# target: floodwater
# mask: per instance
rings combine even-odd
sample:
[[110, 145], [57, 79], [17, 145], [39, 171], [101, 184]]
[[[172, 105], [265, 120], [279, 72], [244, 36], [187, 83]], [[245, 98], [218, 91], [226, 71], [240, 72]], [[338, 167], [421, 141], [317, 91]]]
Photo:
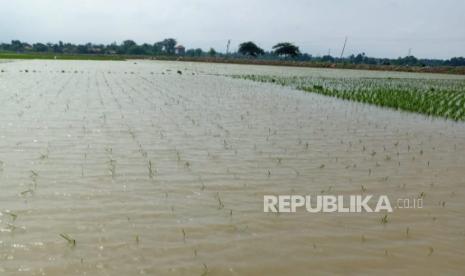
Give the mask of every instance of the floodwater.
[[[325, 75], [329, 77], [368, 77], [461, 78], [453, 76], [214, 64], [147, 61], [108, 62], [96, 61], [16, 61], [0, 64], [0, 153], [0, 275], [281, 275], [360, 274], [463, 275], [465, 264], [465, 124], [335, 99], [278, 86], [230, 78], [226, 74]], [[395, 209], [383, 223], [384, 213], [309, 213], [302, 209], [295, 213], [263, 213], [263, 195], [316, 195], [321, 193], [336, 195], [366, 194], [387, 195], [394, 203], [397, 198], [423, 198], [423, 208]]]

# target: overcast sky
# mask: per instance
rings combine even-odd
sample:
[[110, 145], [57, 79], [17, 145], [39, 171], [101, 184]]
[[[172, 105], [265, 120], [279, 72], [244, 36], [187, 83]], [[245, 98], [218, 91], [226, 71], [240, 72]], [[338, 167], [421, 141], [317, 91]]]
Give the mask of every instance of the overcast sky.
[[418, 57], [445, 58], [456, 56], [465, 56], [465, 0], [252, 0], [234, 0], [230, 1], [212, 0], [21, 0], [0, 0], [0, 41], [5, 42], [15, 39], [28, 42], [56, 42], [61, 40], [65, 42], [82, 43], [88, 42], [105, 43], [118, 42], [130, 38], [139, 43], [145, 42], [152, 43], [167, 37], [173, 37], [188, 48], [200, 47], [206, 50], [212, 47], [219, 51], [225, 52], [227, 40], [231, 39], [231, 49], [235, 50], [240, 42], [251, 40], [267, 50], [278, 41], [293, 41], [305, 52], [315, 55], [325, 55], [330, 50], [332, 55], [340, 55], [345, 36], [349, 36], [346, 54], [365, 52], [368, 56], [387, 57], [406, 56], [410, 47], [412, 54]]

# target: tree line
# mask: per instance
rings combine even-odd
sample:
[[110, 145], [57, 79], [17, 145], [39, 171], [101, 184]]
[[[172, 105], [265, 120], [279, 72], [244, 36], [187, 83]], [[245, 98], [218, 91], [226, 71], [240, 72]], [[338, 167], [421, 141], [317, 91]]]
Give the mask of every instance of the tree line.
[[307, 53], [301, 53], [299, 47], [289, 42], [281, 42], [274, 45], [270, 51], [266, 51], [251, 41], [240, 43], [237, 52], [229, 53], [221, 53], [212, 48], [205, 52], [202, 48], [187, 49], [176, 53], [177, 40], [173, 38], [168, 38], [152, 44], [147, 43], [139, 44], [132, 40], [126, 40], [120, 43], [102, 44], [96, 44], [90, 43], [82, 44], [64, 43], [60, 41], [57, 43], [35, 43], [31, 44], [17, 40], [0, 44], [0, 51], [20, 53], [28, 52], [41, 53], [70, 54], [89, 54], [112, 55], [133, 55], [156, 56], [167, 56], [182, 55], [190, 57], [211, 57], [250, 58], [268, 60], [282, 59], [300, 61], [310, 61], [330, 63], [340, 63], [382, 65], [417, 66], [465, 66], [465, 57], [455, 57], [447, 60], [435, 59], [419, 59], [413, 56], [400, 57], [396, 59], [370, 57], [363, 53], [342, 58], [336, 57], [330, 55], [318, 56], [313, 56]]

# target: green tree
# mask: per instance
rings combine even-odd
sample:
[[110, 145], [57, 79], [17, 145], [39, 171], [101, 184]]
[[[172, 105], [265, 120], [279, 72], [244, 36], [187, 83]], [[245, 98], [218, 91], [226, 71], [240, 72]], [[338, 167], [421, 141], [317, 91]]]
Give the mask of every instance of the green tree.
[[153, 54], [158, 55], [162, 53], [163, 49], [163, 43], [161, 42], [156, 42], [155, 44], [154, 42], [153, 49]]
[[264, 54], [264, 50], [259, 47], [254, 43], [251, 41], [247, 41], [249, 42], [244, 42], [239, 45], [239, 47], [238, 52], [243, 55], [255, 57], [259, 55], [263, 55]]
[[167, 38], [162, 41], [163, 48], [166, 53], [166, 54], [170, 55], [174, 55], [175, 53], [175, 47], [177, 43], [177, 41], [175, 39], [171, 38]]
[[124, 40], [122, 44], [119, 52], [125, 54], [129, 54], [130, 49], [137, 45], [137, 43], [132, 40]]
[[15, 51], [22, 51], [23, 49], [23, 43], [22, 45], [21, 41], [17, 40], [12, 40], [11, 43], [10, 50]]
[[291, 43], [287, 42], [282, 42], [273, 46], [274, 53], [279, 56], [292, 57], [296, 57], [300, 55], [300, 52], [299, 47], [296, 46]]
[[45, 44], [41, 43], [36, 43], [34, 44], [33, 45], [33, 51], [38, 52], [46, 52], [48, 51], [48, 47]]
[[209, 53], [208, 51], [209, 56], [213, 57], [217, 55], [217, 53], [215, 49], [214, 48], [210, 48]]

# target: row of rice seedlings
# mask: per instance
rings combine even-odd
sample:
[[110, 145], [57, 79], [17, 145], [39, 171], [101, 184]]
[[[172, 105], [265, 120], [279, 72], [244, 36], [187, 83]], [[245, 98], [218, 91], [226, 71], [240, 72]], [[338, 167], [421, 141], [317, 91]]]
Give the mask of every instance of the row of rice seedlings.
[[266, 82], [273, 83], [285, 86], [290, 86], [305, 91], [343, 99], [367, 103], [379, 106], [420, 113], [432, 116], [444, 117], [455, 120], [465, 120], [465, 81], [461, 80], [444, 80], [434, 79], [430, 80], [418, 79], [394, 79], [390, 78], [380, 79], [343, 78], [335, 79], [308, 77], [285, 77], [254, 75], [236, 75], [232, 77], [262, 82]]
[[[148, 151], [144, 148], [142, 144], [139, 140], [136, 133], [128, 123], [125, 123], [129, 134], [134, 143], [138, 145], [139, 150], [138, 150], [141, 155], [147, 162], [148, 176], [150, 180], [153, 180], [157, 174], [157, 169], [154, 164], [152, 160], [148, 159]], [[107, 78], [103, 74], [104, 84], [106, 88], [107, 88], [111, 95], [113, 100], [118, 107], [121, 115], [121, 119], [124, 119], [123, 110], [121, 103], [118, 99], [116, 94], [116, 90], [111, 87], [110, 83]], [[122, 95], [129, 99], [130, 103], [134, 105], [135, 101], [133, 97], [124, 89], [124, 87], [118, 84], [117, 86], [119, 89]], [[133, 91], [137, 93], [139, 91], [136, 89], [131, 87]], [[185, 163], [189, 164], [188, 162]]]

